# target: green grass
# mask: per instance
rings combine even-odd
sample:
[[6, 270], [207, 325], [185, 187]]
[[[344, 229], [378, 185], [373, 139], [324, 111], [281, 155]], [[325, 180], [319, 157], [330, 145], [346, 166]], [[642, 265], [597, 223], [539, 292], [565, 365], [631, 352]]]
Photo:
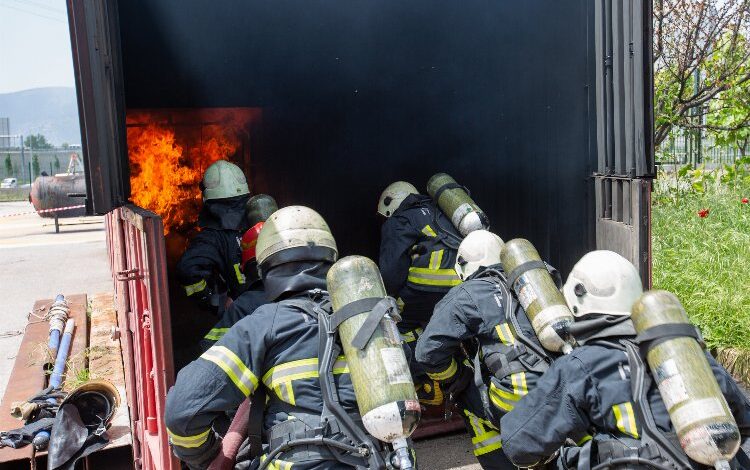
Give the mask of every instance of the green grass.
[[[750, 204], [741, 204], [741, 197], [750, 197], [750, 185], [732, 190], [722, 187], [713, 187], [703, 195], [691, 193], [681, 194], [678, 200], [668, 197], [664, 185], [657, 185], [652, 209], [653, 281], [654, 288], [669, 290], [678, 296], [695, 324], [699, 326], [709, 346], [750, 349]], [[696, 212], [707, 207], [710, 211], [708, 218], [700, 218]]]
[[0, 189], [0, 202], [21, 201], [28, 201], [29, 193], [29, 188], [19, 188], [17, 189]]

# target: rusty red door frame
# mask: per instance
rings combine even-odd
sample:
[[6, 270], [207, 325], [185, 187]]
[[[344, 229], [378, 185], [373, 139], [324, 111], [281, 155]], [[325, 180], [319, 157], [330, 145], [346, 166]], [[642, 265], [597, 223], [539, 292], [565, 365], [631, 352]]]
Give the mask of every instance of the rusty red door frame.
[[164, 238], [162, 220], [155, 214], [132, 205], [128, 205], [114, 210], [107, 215], [107, 240], [116, 292], [116, 305], [121, 333], [123, 338], [123, 351], [134, 442], [134, 457], [141, 468], [149, 470], [176, 470], [180, 468], [177, 459], [172, 456], [169, 446], [167, 432], [163, 417], [166, 393], [174, 381], [174, 373]]

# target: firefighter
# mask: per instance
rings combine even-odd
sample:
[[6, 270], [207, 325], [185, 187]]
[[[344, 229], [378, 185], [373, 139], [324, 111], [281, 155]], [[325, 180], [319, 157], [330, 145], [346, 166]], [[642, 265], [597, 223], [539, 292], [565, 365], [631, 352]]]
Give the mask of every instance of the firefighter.
[[[220, 438], [216, 431], [224, 426], [225, 412], [235, 409], [246, 397], [251, 397], [249, 437], [253, 468], [269, 459], [270, 449], [275, 449], [291, 440], [320, 435], [335, 440], [328, 447], [298, 446], [271, 457], [270, 469], [337, 469], [354, 468], [362, 459], [337, 449], [349, 446], [353, 438], [342, 431], [345, 427], [328, 411], [325, 426], [321, 413], [335, 405], [347, 415], [355, 415], [357, 407], [345, 357], [339, 356], [330, 373], [319, 378], [318, 361], [323, 354], [320, 350], [318, 313], [329, 314], [331, 309], [326, 289], [326, 273], [337, 258], [336, 244], [325, 221], [314, 210], [300, 206], [290, 206], [275, 212], [261, 230], [257, 245], [257, 262], [269, 302], [238, 322], [204, 354], [179, 372], [175, 385], [167, 396], [166, 423], [174, 453], [192, 469], [205, 469], [219, 450]], [[337, 392], [339, 406], [324, 400], [323, 380], [329, 387]]]
[[[498, 469], [515, 468], [504, 455], [501, 446], [499, 427], [501, 416], [512, 409], [534, 386], [539, 377], [548, 367], [550, 360], [537, 338], [525, 312], [509, 290], [505, 274], [500, 263], [500, 254], [504, 244], [500, 237], [483, 229], [469, 233], [458, 249], [456, 269], [463, 283], [451, 289], [437, 305], [433, 317], [416, 343], [416, 359], [427, 372], [428, 376], [439, 383], [449, 402], [455, 401], [471, 435], [475, 455], [484, 469]], [[463, 351], [468, 351], [471, 357], [466, 357]]]
[[[386, 218], [382, 226], [379, 267], [388, 294], [396, 299], [402, 314], [402, 321], [398, 326], [405, 341], [412, 347], [430, 318], [437, 302], [453, 287], [461, 282], [454, 269], [457, 248], [462, 238], [457, 230], [429, 196], [421, 195], [414, 186], [407, 182], [399, 181], [387, 186], [379, 198], [378, 213]], [[442, 395], [436, 383], [428, 381], [416, 363], [412, 360], [412, 371], [422, 404], [436, 405], [442, 403]]]
[[[588, 253], [575, 265], [562, 291], [576, 319], [574, 331], [578, 346], [571, 353], [556, 360], [528, 395], [501, 420], [501, 438], [506, 455], [518, 466], [529, 467], [554, 458], [557, 468], [577, 468], [583, 470], [593, 468], [704, 468], [688, 460], [676, 438], [670, 419], [659, 391], [652, 381], [650, 386], [634, 394], [633, 379], [643, 372], [643, 364], [632, 351], [635, 332], [630, 309], [642, 293], [641, 280], [634, 266], [618, 254], [603, 250]], [[750, 436], [750, 407], [736, 384], [725, 370], [707, 355], [713, 373], [745, 439]], [[671, 390], [682, 394], [689, 393], [673, 381]], [[629, 465], [614, 465], [614, 459], [626, 460]], [[561, 448], [567, 442], [576, 442], [576, 446]], [[634, 463], [637, 457], [647, 462]], [[747, 463], [734, 468], [749, 468]]]
[[217, 313], [219, 317], [223, 314], [227, 295], [234, 300], [248, 288], [246, 279], [241, 269], [241, 260], [240, 237], [246, 228], [245, 207], [248, 200], [250, 191], [243, 172], [238, 166], [226, 161], [220, 160], [208, 167], [205, 172], [201, 186], [203, 197], [203, 206], [199, 215], [198, 224], [200, 231], [191, 241], [176, 267], [177, 278], [189, 298], [195, 299], [202, 308]]

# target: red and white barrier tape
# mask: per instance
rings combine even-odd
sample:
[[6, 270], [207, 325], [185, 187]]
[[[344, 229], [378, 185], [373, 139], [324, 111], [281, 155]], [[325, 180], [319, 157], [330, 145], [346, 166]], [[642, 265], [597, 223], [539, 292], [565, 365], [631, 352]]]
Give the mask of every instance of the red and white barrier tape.
[[17, 213], [0, 215], [0, 218], [11, 217], [23, 215], [36, 214], [55, 212], [86, 207], [84, 203], [80, 205], [68, 206], [60, 208], [46, 209], [35, 211], [30, 211]]

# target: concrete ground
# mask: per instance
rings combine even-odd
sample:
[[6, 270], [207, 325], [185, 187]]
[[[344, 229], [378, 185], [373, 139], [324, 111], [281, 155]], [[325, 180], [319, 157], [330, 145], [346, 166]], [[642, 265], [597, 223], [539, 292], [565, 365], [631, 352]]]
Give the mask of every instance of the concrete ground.
[[108, 266], [102, 217], [79, 217], [60, 220], [60, 233], [56, 235], [53, 219], [40, 218], [36, 213], [27, 214], [34, 209], [29, 202], [2, 202], [0, 206], [0, 300], [0, 397], [4, 392], [22, 337], [22, 331], [35, 301], [39, 299], [52, 298], [59, 293], [67, 294], [111, 292], [113, 288]]
[[[39, 299], [52, 298], [59, 293], [66, 294], [112, 292], [112, 283], [109, 271], [102, 217], [79, 217], [61, 220], [61, 233], [56, 234], [53, 219], [44, 219], [35, 214], [13, 215], [33, 211], [33, 207], [27, 202], [2, 202], [0, 208], [0, 319], [0, 397], [4, 393], [22, 337], [22, 331], [35, 301]], [[421, 468], [435, 470], [481, 470], [472, 453], [470, 440], [464, 433], [421, 441], [415, 444]]]

